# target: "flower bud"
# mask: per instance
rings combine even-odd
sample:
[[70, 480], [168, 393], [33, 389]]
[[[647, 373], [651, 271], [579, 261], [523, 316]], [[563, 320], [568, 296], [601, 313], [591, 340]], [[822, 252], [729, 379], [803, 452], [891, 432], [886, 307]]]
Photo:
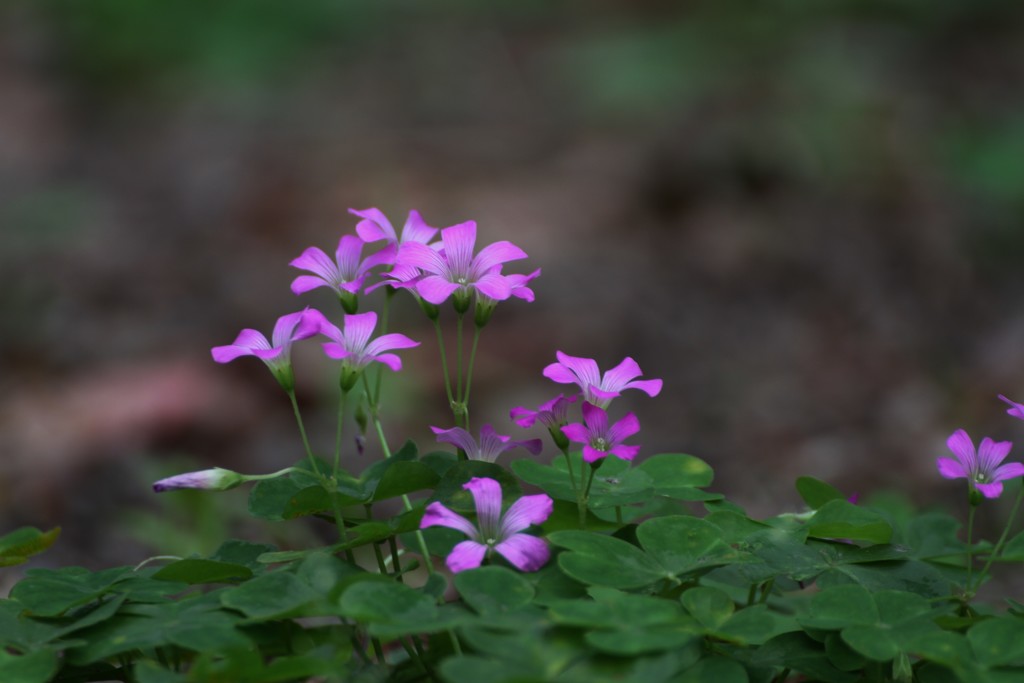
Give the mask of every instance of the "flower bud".
[[177, 489], [194, 489], [222, 491], [236, 487], [245, 481], [245, 476], [220, 467], [193, 472], [185, 473], [160, 480], [153, 484], [153, 490], [158, 493]]

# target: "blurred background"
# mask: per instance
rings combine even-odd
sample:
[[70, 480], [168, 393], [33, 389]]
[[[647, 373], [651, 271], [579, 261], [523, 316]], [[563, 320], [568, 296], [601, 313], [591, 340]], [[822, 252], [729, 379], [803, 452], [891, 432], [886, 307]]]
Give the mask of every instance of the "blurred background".
[[[852, 493], [900, 490], [918, 505], [960, 506], [963, 485], [939, 479], [933, 464], [953, 429], [1019, 441], [1024, 425], [1004, 415], [998, 392], [1024, 401], [1024, 5], [1017, 0], [673, 1], [273, 0], [4, 0], [0, 12], [0, 528], [63, 525], [65, 536], [42, 561], [99, 567], [160, 553], [208, 550], [224, 532], [294, 544], [272, 528], [243, 526], [245, 493], [153, 495], [148, 485], [159, 476], [216, 465], [257, 473], [289, 465], [302, 454], [288, 402], [262, 364], [252, 358], [218, 367], [208, 353], [247, 326], [269, 332], [277, 317], [310, 304], [335, 312], [330, 294], [292, 295], [289, 261], [311, 244], [332, 252], [357, 221], [346, 209], [380, 207], [398, 227], [413, 207], [436, 228], [476, 219], [481, 244], [509, 238], [531, 255], [506, 271], [542, 270], [535, 303], [503, 303], [483, 336], [474, 387], [474, 421], [524, 439], [507, 415], [513, 405], [535, 406], [561, 390], [539, 374], [558, 349], [611, 367], [628, 355], [666, 386], [655, 400], [631, 391], [613, 405], [614, 418], [632, 409], [641, 420], [643, 453], [689, 452], [715, 467], [717, 489], [760, 516], [800, 507], [792, 479], [808, 473]], [[394, 379], [384, 420], [393, 445], [411, 437], [426, 451], [434, 444], [427, 425], [449, 426], [432, 333], [411, 301], [398, 297], [392, 327], [425, 343], [404, 355], [407, 371]], [[332, 445], [335, 374], [313, 343], [295, 349], [299, 396], [316, 444]]]

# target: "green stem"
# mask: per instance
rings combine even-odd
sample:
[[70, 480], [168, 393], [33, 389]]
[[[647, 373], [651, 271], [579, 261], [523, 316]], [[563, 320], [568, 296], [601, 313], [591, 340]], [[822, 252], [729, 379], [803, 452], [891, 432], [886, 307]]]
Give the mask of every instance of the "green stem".
[[289, 390], [288, 393], [304, 447], [312, 468], [317, 477], [322, 480], [322, 474], [320, 473], [311, 449], [301, 415], [294, 390]]
[[451, 380], [447, 362], [447, 357], [442, 333], [439, 320], [435, 318], [434, 325], [440, 353], [445, 384], [445, 388], [450, 407], [455, 412], [455, 399], [452, 392]]
[[404, 583], [404, 578], [402, 574], [400, 560], [400, 555], [396, 540], [394, 536], [389, 536], [388, 539], [389, 547], [393, 569], [397, 578], [400, 583]]
[[572, 463], [568, 449], [561, 449], [561, 450], [566, 462], [567, 471], [574, 494], [578, 500], [579, 496], [578, 486], [577, 487], [575, 474], [572, 467]]
[[[1024, 484], [1018, 489], [1018, 494], [1012, 508], [1006, 525], [995, 547], [990, 554], [984, 566], [979, 574], [978, 585], [975, 589], [979, 588], [994, 560], [999, 554], [1014, 522], [1024, 495]], [[967, 587], [970, 588], [970, 582]]]
[[965, 588], [969, 592], [972, 584], [973, 558], [973, 547], [972, 538], [974, 521], [976, 506], [972, 503], [969, 510], [967, 534], [967, 576]]
[[475, 325], [466, 377], [465, 392], [461, 402], [464, 404], [465, 416], [465, 429], [469, 430], [469, 400], [471, 388], [472, 377], [481, 329], [481, 328]]
[[346, 407], [348, 392], [347, 390], [342, 389], [339, 398], [337, 420], [336, 439], [333, 470], [332, 477], [337, 477], [340, 467], [340, 457], [343, 432], [344, 416]]
[[[389, 312], [391, 302], [396, 290], [390, 287], [386, 287], [386, 296], [380, 318], [381, 326], [379, 336], [387, 334], [389, 322]], [[375, 393], [370, 396], [368, 389], [368, 400], [375, 405], [379, 405], [382, 387], [382, 380], [384, 368], [384, 363], [376, 363]]]
[[[456, 397], [464, 419], [468, 419], [465, 413], [465, 401], [463, 383], [463, 341], [464, 313], [459, 313], [457, 320], [456, 344], [457, 362], [457, 388]], [[455, 415], [457, 425], [459, 421], [459, 415]], [[463, 425], [463, 427], [468, 429], [468, 425]]]

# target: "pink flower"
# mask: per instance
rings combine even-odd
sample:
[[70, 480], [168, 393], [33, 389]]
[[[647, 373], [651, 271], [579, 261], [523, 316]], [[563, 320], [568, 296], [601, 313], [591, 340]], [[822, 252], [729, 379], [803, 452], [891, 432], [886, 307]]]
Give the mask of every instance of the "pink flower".
[[371, 312], [344, 316], [344, 329], [339, 328], [327, 320], [325, 316], [317, 312], [319, 324], [318, 331], [333, 340], [322, 344], [325, 353], [331, 358], [341, 360], [343, 368], [342, 383], [343, 388], [350, 389], [354, 384], [362, 370], [372, 362], [381, 362], [393, 371], [401, 371], [402, 363], [398, 356], [387, 351], [418, 346], [419, 343], [402, 334], [395, 333], [383, 335], [371, 341], [370, 338], [377, 323], [377, 313]]
[[415, 289], [424, 300], [435, 305], [442, 303], [454, 293], [457, 300], [468, 306], [468, 298], [471, 291], [475, 291], [497, 301], [504, 300], [512, 295], [512, 286], [497, 267], [506, 262], [528, 257], [523, 250], [507, 241], [496, 242], [483, 248], [477, 255], [473, 255], [476, 239], [476, 222], [471, 221], [442, 229], [441, 234], [443, 248], [439, 251], [419, 242], [407, 242], [402, 244], [396, 262], [397, 266], [410, 266], [424, 271], [425, 275], [415, 282]]
[[584, 401], [582, 409], [585, 424], [575, 423], [566, 425], [561, 429], [571, 442], [584, 443], [582, 456], [585, 461], [591, 463], [610, 454], [628, 461], [634, 459], [641, 447], [637, 445], [627, 445], [622, 442], [639, 431], [639, 421], [633, 413], [629, 413], [610, 427], [607, 412], [599, 407]]
[[660, 393], [663, 383], [661, 379], [633, 381], [643, 373], [638, 364], [628, 356], [617, 366], [601, 375], [595, 360], [570, 356], [558, 350], [556, 354], [558, 362], [549, 365], [542, 370], [544, 376], [558, 383], [576, 384], [582, 389], [584, 400], [598, 407], [606, 408], [614, 397], [618, 396], [624, 389], [638, 389], [653, 397]]
[[397, 246], [390, 244], [380, 251], [362, 260], [363, 241], [356, 236], [346, 235], [341, 238], [333, 261], [324, 251], [317, 247], [309, 247], [298, 257], [290, 262], [291, 266], [314, 273], [311, 275], [300, 275], [292, 282], [291, 289], [296, 294], [301, 294], [317, 288], [327, 286], [334, 290], [340, 298], [347, 312], [354, 313], [356, 309], [356, 297], [363, 288], [364, 282], [373, 267], [394, 262]]
[[356, 225], [356, 230], [360, 238], [367, 243], [385, 240], [392, 245], [398, 245], [410, 242], [415, 242], [425, 244], [429, 243], [439, 230], [426, 225], [419, 213], [414, 210], [410, 211], [400, 237], [396, 233], [395, 229], [381, 211], [375, 208], [369, 208], [364, 210], [348, 209], [350, 213], [363, 219]]
[[937, 458], [937, 465], [940, 475], [948, 479], [967, 478], [971, 489], [977, 489], [987, 498], [997, 498], [1003, 491], [1003, 481], [1013, 478], [1024, 476], [1024, 464], [1014, 462], [1002, 465], [1012, 446], [1011, 442], [995, 442], [987, 437], [983, 439], [977, 452], [968, 434], [960, 428], [947, 439], [947, 446], [957, 459], [943, 457]]
[[232, 344], [211, 348], [212, 359], [220, 363], [227, 363], [241, 356], [254, 356], [263, 360], [285, 390], [290, 391], [294, 386], [294, 377], [292, 372], [290, 355], [292, 342], [313, 336], [319, 332], [322, 314], [314, 309], [308, 309], [283, 316], [275, 324], [271, 342], [261, 333], [253, 329], [243, 329]]
[[465, 452], [469, 460], [478, 460], [488, 462], [495, 462], [498, 456], [507, 451], [521, 446], [535, 456], [543, 449], [540, 439], [534, 439], [519, 441], [512, 441], [510, 436], [498, 435], [490, 424], [486, 424], [481, 428], [479, 444], [465, 429], [460, 428], [442, 429], [431, 426], [431, 430], [437, 435], [437, 441], [454, 444]]
[[473, 495], [477, 514], [476, 525], [438, 502], [428, 504], [419, 528], [438, 526], [452, 528], [465, 534], [470, 538], [456, 545], [445, 561], [452, 573], [479, 567], [486, 556], [495, 551], [521, 571], [534, 571], [546, 564], [550, 557], [550, 551], [545, 540], [521, 532], [530, 526], [543, 523], [553, 511], [553, 501], [549, 496], [542, 494], [521, 497], [502, 515], [502, 493], [500, 485], [496, 480], [488, 478], [474, 478], [462, 486]]
[[510, 417], [519, 427], [530, 428], [538, 421], [549, 428], [559, 428], [567, 423], [569, 405], [577, 401], [577, 396], [566, 398], [562, 393], [558, 396], [542, 404], [534, 411], [521, 407], [513, 408], [510, 412]]
[[186, 473], [159, 480], [153, 484], [153, 490], [158, 493], [177, 489], [228, 490], [235, 487], [246, 481], [242, 475], [223, 468], [214, 468], [199, 471]]

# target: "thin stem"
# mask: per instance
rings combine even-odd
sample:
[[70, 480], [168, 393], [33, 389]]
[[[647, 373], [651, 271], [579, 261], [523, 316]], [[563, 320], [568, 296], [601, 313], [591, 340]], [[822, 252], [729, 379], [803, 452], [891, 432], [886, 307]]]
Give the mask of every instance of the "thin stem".
[[[384, 434], [378, 412], [378, 405], [373, 401], [368, 399], [370, 415], [376, 432], [378, 436], [381, 446], [386, 458], [390, 458], [392, 454]], [[368, 396], [370, 391], [368, 382], [365, 373], [362, 378]]]
[[439, 319], [434, 319], [434, 325], [441, 357], [443, 375], [444, 375], [446, 393], [450, 406], [454, 414], [455, 404], [455, 400], [452, 391], [451, 380], [447, 363], [447, 359], [443, 337], [440, 325]]
[[462, 401], [465, 406], [465, 429], [469, 430], [469, 400], [471, 388], [472, 377], [477, 349], [481, 331], [481, 327], [475, 326], [474, 331], [466, 377], [465, 392]]
[[393, 536], [388, 536], [389, 549], [391, 554], [391, 562], [397, 578], [400, 583], [404, 583], [404, 578], [402, 574], [400, 560], [400, 554], [395, 537]]
[[576, 479], [568, 449], [562, 449], [562, 453], [566, 461], [567, 471], [574, 494], [579, 499], [579, 491], [576, 483]]
[[[995, 547], [990, 554], [984, 566], [979, 574], [978, 584], [978, 588], [989, 570], [993, 561], [999, 554], [1013, 524], [1024, 496], [1024, 484], [1022, 484], [1019, 490], [1005, 527]], [[970, 582], [967, 587], [970, 588]]]
[[[396, 290], [387, 286], [385, 301], [381, 312], [380, 321], [380, 337], [388, 332], [390, 305]], [[379, 405], [382, 387], [382, 380], [384, 367], [384, 363], [376, 363], [375, 393], [371, 396], [368, 389], [368, 400], [375, 405]]]
[[348, 390], [341, 389], [338, 405], [337, 422], [336, 439], [333, 470], [332, 477], [337, 477], [340, 467], [340, 457], [343, 432], [344, 416], [347, 402]]
[[[456, 395], [460, 410], [465, 418], [468, 422], [468, 418], [465, 413], [465, 401], [463, 383], [463, 333], [464, 313], [459, 313], [457, 319], [456, 345], [457, 363], [457, 390]], [[455, 415], [457, 425], [459, 421], [459, 415]], [[468, 429], [468, 424], [464, 424], [463, 427]]]
[[371, 640], [375, 654], [377, 660], [379, 664], [386, 664], [386, 661], [382, 645], [378, 637], [372, 637]]
[[970, 590], [972, 584], [973, 558], [973, 550], [972, 537], [976, 505], [970, 504], [968, 519], [967, 538], [967, 577], [965, 586], [966, 590]]
[[293, 410], [304, 447], [312, 468], [318, 478], [322, 479], [322, 474], [320, 473], [310, 446], [295, 394], [294, 390], [289, 390], [288, 393]]

